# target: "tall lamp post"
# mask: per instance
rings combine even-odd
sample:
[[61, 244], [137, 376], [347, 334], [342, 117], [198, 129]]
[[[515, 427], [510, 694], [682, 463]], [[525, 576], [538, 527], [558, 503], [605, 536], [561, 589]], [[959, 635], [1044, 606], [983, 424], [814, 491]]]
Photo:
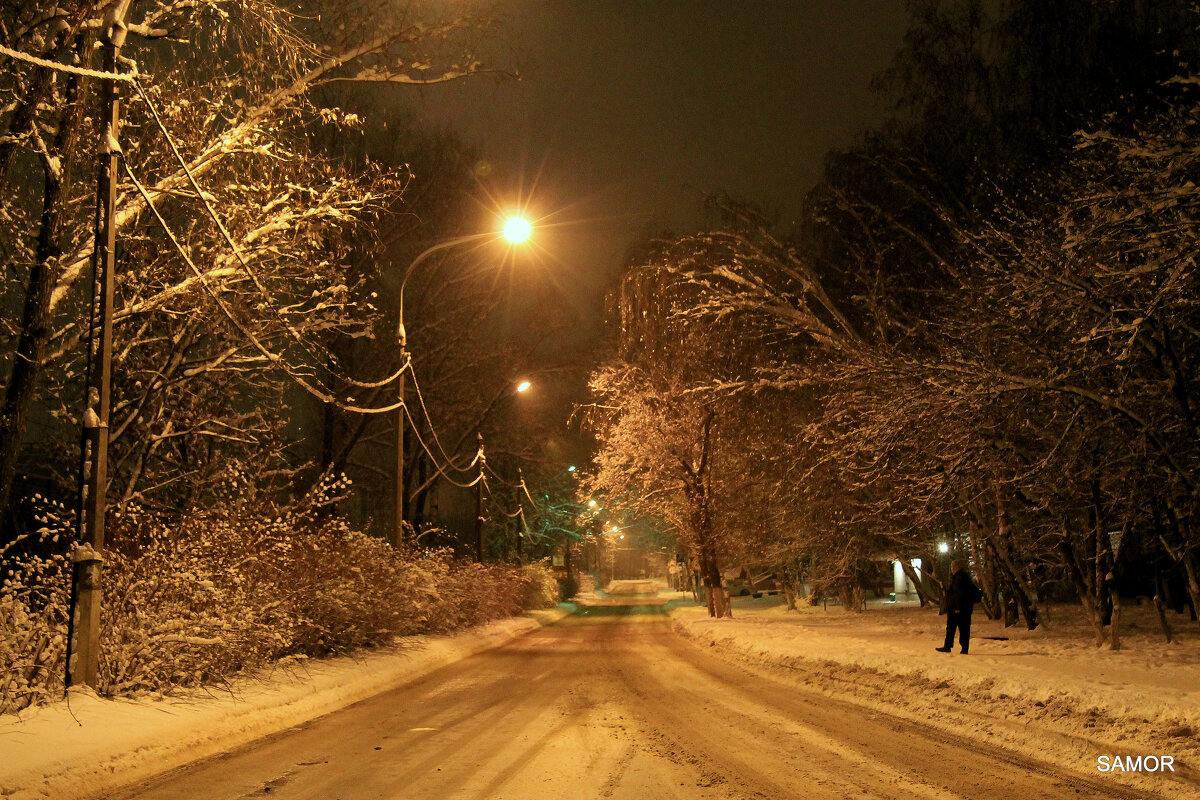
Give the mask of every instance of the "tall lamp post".
[[[502, 238], [513, 244], [519, 244], [528, 240], [532, 231], [531, 223], [519, 217], [511, 217], [506, 220], [501, 233], [488, 232], [457, 237], [434, 244], [416, 256], [409, 264], [403, 277], [399, 293], [397, 338], [401, 367], [405, 365], [409, 358], [404, 320], [404, 292], [408, 281], [417, 266], [435, 253], [470, 242], [476, 242], [488, 239]], [[394, 547], [398, 547], [403, 538], [405, 497], [404, 486], [404, 448], [406, 405], [405, 407], [406, 372], [402, 370], [398, 379], [398, 391], [396, 462], [394, 500], [394, 522], [388, 542]]]

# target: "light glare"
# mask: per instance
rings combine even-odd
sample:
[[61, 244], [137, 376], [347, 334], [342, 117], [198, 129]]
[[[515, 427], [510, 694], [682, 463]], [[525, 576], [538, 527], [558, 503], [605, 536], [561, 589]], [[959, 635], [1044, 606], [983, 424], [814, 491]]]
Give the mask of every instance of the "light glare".
[[528, 221], [520, 217], [510, 217], [504, 222], [503, 233], [504, 237], [510, 242], [516, 244], [525, 242], [531, 236], [532, 226]]
[[518, 392], [523, 392], [527, 390], [531, 387], [531, 382], [527, 381], [523, 381], [517, 385], [516, 390]]

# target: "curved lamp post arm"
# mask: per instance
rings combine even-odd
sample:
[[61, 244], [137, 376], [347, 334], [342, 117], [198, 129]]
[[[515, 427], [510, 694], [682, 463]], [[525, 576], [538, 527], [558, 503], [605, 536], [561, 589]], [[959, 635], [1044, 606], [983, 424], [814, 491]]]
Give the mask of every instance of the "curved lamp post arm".
[[406, 332], [404, 324], [404, 293], [407, 282], [418, 265], [434, 253], [465, 243], [495, 237], [494, 233], [489, 232], [461, 236], [439, 242], [431, 246], [416, 256], [410, 263], [405, 272], [400, 288], [399, 295], [397, 339], [401, 348], [406, 347]]

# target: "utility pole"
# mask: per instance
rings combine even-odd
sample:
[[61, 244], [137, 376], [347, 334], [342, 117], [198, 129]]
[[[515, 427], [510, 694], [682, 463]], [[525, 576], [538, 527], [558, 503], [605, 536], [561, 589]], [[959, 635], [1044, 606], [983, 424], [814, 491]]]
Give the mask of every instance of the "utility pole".
[[[116, 231], [113, 222], [118, 184], [120, 115], [118, 81], [102, 78], [102, 145], [98, 183], [93, 265], [99, 285], [99, 338], [95, 353], [89, 353], [98, 391], [95, 400], [87, 396], [84, 416], [85, 438], [90, 450], [90, 468], [87, 475], [82, 540], [74, 550], [75, 606], [72, 619], [74, 658], [68, 660], [66, 678], [67, 686], [80, 683], [96, 687], [98, 675], [100, 614], [102, 595], [102, 555], [104, 548], [109, 432], [111, 405], [112, 332]], [[119, 52], [126, 36], [125, 17], [131, 0], [121, 0], [108, 11], [103, 36], [103, 70], [114, 74], [117, 70]]]
[[[522, 509], [523, 505], [522, 499], [519, 493], [516, 496], [518, 508], [517, 519], [516, 548], [518, 564], [523, 566], [525, 562], [523, 548], [524, 531], [526, 527], [524, 514]], [[528, 494], [528, 490], [524, 478], [522, 469], [518, 466], [519, 485], [522, 491]]]
[[481, 433], [477, 433], [479, 472], [476, 484], [475, 527], [476, 560], [481, 564], [484, 560], [484, 543], [482, 495], [484, 478], [484, 472], [486, 465], [486, 458], [484, 453], [483, 438]]
[[400, 357], [402, 370], [398, 379], [398, 396], [396, 450], [394, 505], [394, 521], [389, 542], [393, 548], [398, 548], [403, 540], [405, 496], [404, 470], [406, 413], [405, 400], [406, 378], [405, 366], [407, 358], [405, 336], [402, 323], [400, 329]]

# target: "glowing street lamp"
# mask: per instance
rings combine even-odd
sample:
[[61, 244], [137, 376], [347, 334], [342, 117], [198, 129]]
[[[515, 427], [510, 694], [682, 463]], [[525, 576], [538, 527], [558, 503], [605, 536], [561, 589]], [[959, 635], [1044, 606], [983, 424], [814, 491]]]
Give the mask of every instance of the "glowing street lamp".
[[[400, 353], [401, 371], [398, 378], [397, 441], [394, 498], [394, 521], [390, 543], [394, 547], [398, 547], [403, 537], [404, 503], [404, 437], [406, 422], [405, 392], [406, 376], [404, 369], [408, 360], [406, 331], [404, 323], [404, 292], [408, 281], [417, 266], [433, 254], [465, 243], [497, 238], [495, 231], [462, 236], [436, 243], [420, 253], [408, 265], [400, 285], [399, 293], [397, 339]], [[532, 231], [532, 225], [517, 216], [506, 221], [499, 236], [514, 244], [522, 243], [528, 240]], [[525, 391], [531, 385], [526, 380], [516, 391]]]
[[504, 224], [503, 229], [503, 237], [513, 244], [519, 244], [528, 240], [532, 232], [532, 224], [523, 218], [514, 216], [507, 219]]
[[938, 545], [939, 552], [944, 554], [949, 552], [950, 548], [948, 543], [943, 542]]
[[516, 387], [516, 392], [524, 392], [528, 390], [531, 386], [531, 382], [527, 381], [521, 381]]

